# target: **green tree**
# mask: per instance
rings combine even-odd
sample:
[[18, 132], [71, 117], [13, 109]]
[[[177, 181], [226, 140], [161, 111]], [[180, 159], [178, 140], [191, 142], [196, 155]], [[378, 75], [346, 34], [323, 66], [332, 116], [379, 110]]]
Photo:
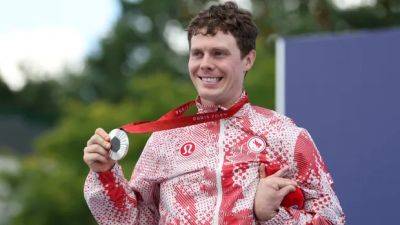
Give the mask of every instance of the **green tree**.
[[1, 99], [0, 105], [1, 113], [3, 113], [3, 114], [9, 111], [15, 101], [15, 95], [6, 84], [3, 80], [0, 73], [0, 94], [2, 101]]
[[[75, 101], [69, 101], [64, 107], [63, 115], [54, 128], [36, 141], [36, 153], [21, 159], [21, 173], [8, 177], [8, 181], [13, 184], [14, 193], [11, 201], [19, 202], [22, 207], [17, 217], [13, 219], [11, 224], [30, 224], [34, 225], [57, 224], [96, 224], [89, 211], [83, 197], [83, 183], [89, 168], [82, 162], [82, 151], [88, 139], [97, 127], [102, 127], [108, 131], [123, 124], [140, 119], [156, 119], [173, 106], [178, 106], [184, 101], [195, 98], [190, 82], [174, 80], [172, 75], [165, 74], [156, 74], [148, 77], [133, 79], [131, 89], [127, 90], [127, 94], [137, 94], [138, 98], [133, 102], [127, 98], [116, 104], [103, 101], [97, 101], [88, 105]], [[125, 171], [130, 174], [140, 154], [149, 134], [130, 135], [131, 148], [129, 154], [121, 163]]]

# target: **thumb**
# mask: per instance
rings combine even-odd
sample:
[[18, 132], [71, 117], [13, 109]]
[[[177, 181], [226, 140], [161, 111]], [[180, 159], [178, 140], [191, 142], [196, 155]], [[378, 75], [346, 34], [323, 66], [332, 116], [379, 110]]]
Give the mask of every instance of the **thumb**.
[[285, 196], [290, 193], [294, 191], [295, 191], [296, 187], [292, 185], [288, 185], [284, 187], [279, 190], [279, 194], [284, 197]]
[[266, 177], [265, 164], [263, 163], [261, 163], [259, 167], [259, 178], [261, 179]]

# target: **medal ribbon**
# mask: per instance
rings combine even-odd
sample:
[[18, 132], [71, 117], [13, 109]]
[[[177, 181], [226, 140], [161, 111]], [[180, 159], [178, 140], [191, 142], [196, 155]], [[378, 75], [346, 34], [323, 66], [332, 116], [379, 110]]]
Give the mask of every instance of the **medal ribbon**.
[[227, 118], [232, 116], [241, 109], [243, 105], [249, 102], [247, 95], [244, 95], [240, 100], [231, 107], [229, 109], [216, 112], [204, 113], [197, 114], [193, 115], [183, 116], [183, 115], [191, 106], [195, 105], [195, 101], [193, 100], [186, 103], [170, 111], [157, 120], [153, 121], [147, 121], [131, 123], [123, 125], [121, 129], [129, 133], [143, 133], [152, 132], [170, 129], [203, 123], [222, 119]]

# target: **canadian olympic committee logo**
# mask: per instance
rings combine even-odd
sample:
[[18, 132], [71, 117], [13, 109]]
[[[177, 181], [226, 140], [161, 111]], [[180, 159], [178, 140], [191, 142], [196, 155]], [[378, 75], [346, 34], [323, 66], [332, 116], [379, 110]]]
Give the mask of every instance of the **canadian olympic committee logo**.
[[194, 143], [190, 142], [187, 142], [189, 143], [185, 143], [180, 149], [180, 152], [182, 156], [189, 156], [194, 152], [195, 148], [195, 147]]
[[251, 138], [247, 141], [247, 147], [251, 150], [258, 153], [262, 151], [266, 148], [266, 143], [262, 138], [255, 136]]

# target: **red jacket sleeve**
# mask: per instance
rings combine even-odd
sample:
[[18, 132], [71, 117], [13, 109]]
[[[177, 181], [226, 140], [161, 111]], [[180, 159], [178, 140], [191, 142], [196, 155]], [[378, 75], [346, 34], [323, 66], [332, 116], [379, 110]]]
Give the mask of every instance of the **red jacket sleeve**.
[[260, 222], [261, 225], [278, 224], [293, 224], [310, 225], [308, 224], [322, 225], [345, 224], [345, 218], [338, 199], [332, 187], [333, 181], [321, 156], [308, 132], [301, 128], [294, 147], [294, 153], [293, 166], [296, 170], [296, 174], [295, 178], [304, 194], [305, 202], [304, 209], [300, 210], [293, 208], [285, 208], [281, 207], [278, 214], [275, 217], [268, 221]]
[[[158, 193], [159, 186], [157, 181], [151, 177], [157, 174], [153, 165], [155, 164], [150, 162], [154, 160], [154, 154], [150, 154], [151, 150], [147, 144], [134, 170], [139, 170], [146, 171], [147, 176], [132, 176], [131, 181], [127, 181], [123, 174], [122, 168], [117, 163], [110, 171], [99, 173], [90, 171], [86, 179], [84, 187], [84, 196], [89, 208], [97, 222], [101, 225], [117, 224], [121, 225], [136, 224], [158, 224], [159, 215], [158, 210], [158, 196], [153, 193]], [[150, 138], [148, 143], [152, 141]]]

